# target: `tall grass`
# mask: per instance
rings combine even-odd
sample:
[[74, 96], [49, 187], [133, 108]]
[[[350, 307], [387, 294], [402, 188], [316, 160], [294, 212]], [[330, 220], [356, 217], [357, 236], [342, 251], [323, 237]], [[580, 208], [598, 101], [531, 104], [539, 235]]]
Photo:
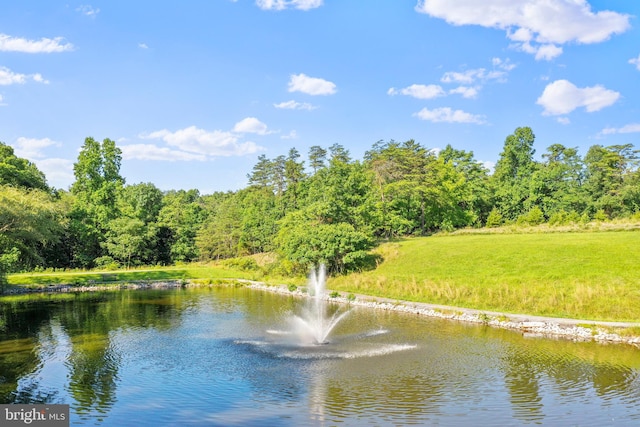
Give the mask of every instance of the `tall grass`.
[[390, 298], [433, 303], [496, 311], [581, 319], [640, 322], [640, 231], [619, 231], [615, 232], [586, 232], [526, 234], [448, 235], [409, 239], [400, 242], [383, 244], [378, 250], [380, 254], [395, 254], [382, 262], [376, 270], [331, 279], [329, 287], [337, 290], [382, 296]]

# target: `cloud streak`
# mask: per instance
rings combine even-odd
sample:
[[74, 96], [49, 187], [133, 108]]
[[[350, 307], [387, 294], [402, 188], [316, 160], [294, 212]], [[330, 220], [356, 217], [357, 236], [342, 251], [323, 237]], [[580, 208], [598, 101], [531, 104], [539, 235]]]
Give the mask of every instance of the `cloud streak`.
[[390, 95], [395, 95], [400, 94], [410, 96], [419, 99], [432, 99], [446, 95], [446, 93], [441, 86], [432, 84], [428, 85], [418, 84], [413, 84], [409, 86], [402, 89], [398, 90], [392, 87], [386, 92]]
[[8, 68], [0, 66], [0, 86], [4, 86], [16, 84], [24, 84], [31, 80], [40, 83], [48, 85], [49, 81], [43, 78], [41, 74], [38, 73], [29, 75], [20, 73], [16, 73]]
[[9, 52], [15, 52], [30, 53], [34, 54], [39, 53], [53, 53], [71, 51], [75, 48], [71, 43], [66, 43], [62, 37], [57, 37], [52, 39], [48, 38], [43, 38], [39, 40], [29, 40], [22, 38], [14, 37], [4, 34], [0, 34], [0, 51]]
[[260, 9], [265, 10], [274, 10], [279, 11], [287, 9], [309, 10], [312, 9], [317, 8], [323, 5], [323, 0], [256, 0], [256, 4]]
[[287, 101], [276, 104], [273, 104], [275, 108], [282, 109], [302, 110], [306, 110], [310, 111], [315, 109], [318, 107], [308, 103], [302, 103], [292, 100]]
[[484, 116], [471, 114], [462, 110], [454, 110], [449, 107], [443, 107], [430, 110], [431, 109], [424, 108], [418, 112], [412, 115], [422, 120], [429, 121], [436, 123], [442, 122], [449, 123], [461, 123], [482, 124], [486, 123]]

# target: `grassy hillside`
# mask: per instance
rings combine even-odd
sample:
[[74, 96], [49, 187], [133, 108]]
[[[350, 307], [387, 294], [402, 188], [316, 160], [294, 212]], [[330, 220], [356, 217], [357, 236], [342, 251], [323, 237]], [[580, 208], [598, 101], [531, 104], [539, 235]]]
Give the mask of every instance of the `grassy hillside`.
[[376, 270], [332, 279], [328, 286], [333, 289], [405, 300], [426, 302], [486, 310], [583, 319], [618, 321], [640, 321], [640, 231], [620, 231], [616, 232], [595, 232], [520, 234], [448, 235], [409, 239], [394, 243], [385, 243], [377, 250], [385, 259]]

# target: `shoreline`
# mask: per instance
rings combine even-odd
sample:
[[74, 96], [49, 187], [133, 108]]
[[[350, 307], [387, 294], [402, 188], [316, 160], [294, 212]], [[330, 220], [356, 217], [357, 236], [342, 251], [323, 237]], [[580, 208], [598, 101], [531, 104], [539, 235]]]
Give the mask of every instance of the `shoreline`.
[[[575, 341], [593, 341], [605, 344], [628, 344], [640, 349], [640, 336], [625, 336], [611, 332], [606, 328], [619, 328], [640, 327], [640, 323], [595, 321], [503, 313], [417, 302], [402, 301], [366, 295], [355, 294], [355, 299], [349, 299], [341, 294], [337, 297], [324, 296], [325, 300], [356, 306], [390, 311], [394, 311], [428, 317], [479, 324], [522, 332], [525, 337], [557, 338]], [[290, 295], [308, 297], [307, 292], [302, 292], [299, 288], [293, 291], [284, 286], [268, 285], [264, 283], [246, 280], [238, 280], [249, 288]]]
[[[417, 302], [395, 300], [387, 298], [356, 294], [354, 299], [346, 297], [339, 292], [339, 296], [331, 297], [328, 290], [324, 300], [350, 305], [383, 310], [402, 312], [422, 316], [484, 325], [521, 332], [526, 337], [560, 338], [575, 341], [593, 341], [601, 343], [628, 344], [640, 349], [640, 336], [627, 336], [610, 331], [614, 328], [640, 327], [640, 323], [595, 321], [575, 319], [558, 318], [530, 315], [503, 313]], [[135, 282], [113, 284], [94, 284], [81, 286], [67, 285], [51, 285], [39, 288], [17, 288], [5, 290], [0, 296], [46, 293], [90, 292], [105, 291], [182, 288], [186, 287], [225, 286], [225, 284], [211, 284], [199, 283], [188, 280], [167, 280], [163, 281]], [[264, 282], [253, 281], [244, 279], [224, 279], [231, 282], [243, 284], [247, 288], [307, 298], [309, 295], [298, 288], [292, 291], [285, 285], [269, 285]]]

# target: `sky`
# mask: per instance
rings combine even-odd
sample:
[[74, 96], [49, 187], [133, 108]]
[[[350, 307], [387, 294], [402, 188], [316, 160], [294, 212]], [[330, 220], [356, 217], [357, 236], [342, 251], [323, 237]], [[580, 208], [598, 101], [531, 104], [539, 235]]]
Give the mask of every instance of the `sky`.
[[506, 137], [522, 126], [531, 127], [536, 137], [535, 146], [537, 159], [554, 143], [577, 148], [583, 156], [591, 145], [633, 144], [640, 149], [640, 0], [188, 0], [177, 2], [114, 0], [95, 1], [13, 0], [0, 4], [0, 141], [13, 146], [16, 154], [35, 163], [53, 187], [68, 189], [74, 180], [73, 165], [86, 137], [114, 140], [123, 153], [121, 172], [128, 185], [149, 181], [162, 190], [197, 189], [203, 194], [242, 189], [260, 154], [272, 159], [295, 147], [305, 160], [310, 146], [341, 144], [358, 160], [378, 141], [415, 141], [434, 150], [448, 145], [471, 152], [490, 169], [498, 159]]

